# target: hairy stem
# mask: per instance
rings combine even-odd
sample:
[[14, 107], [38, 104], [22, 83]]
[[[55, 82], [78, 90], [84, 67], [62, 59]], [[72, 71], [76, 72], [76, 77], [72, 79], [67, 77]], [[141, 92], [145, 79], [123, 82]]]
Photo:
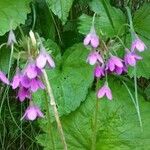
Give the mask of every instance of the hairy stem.
[[50, 98], [50, 103], [53, 109], [54, 113], [58, 128], [58, 130], [60, 134], [61, 139], [64, 147], [64, 150], [67, 150], [67, 146], [64, 134], [61, 123], [59, 117], [59, 115], [57, 109], [55, 100], [51, 86], [49, 81], [48, 78], [46, 71], [44, 69], [43, 73], [45, 81], [48, 94], [48, 95]]

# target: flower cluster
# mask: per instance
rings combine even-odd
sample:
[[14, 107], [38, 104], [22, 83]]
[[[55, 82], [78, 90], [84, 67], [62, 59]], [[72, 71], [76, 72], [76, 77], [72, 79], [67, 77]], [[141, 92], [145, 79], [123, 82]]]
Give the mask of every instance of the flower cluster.
[[[34, 120], [38, 117], [42, 117], [44, 116], [39, 107], [34, 104], [33, 103], [32, 98], [32, 94], [38, 90], [39, 89], [45, 89], [45, 86], [41, 79], [42, 79], [43, 71], [44, 70], [46, 66], [50, 68], [54, 68], [55, 66], [55, 64], [52, 58], [47, 52], [43, 45], [41, 44], [40, 50], [37, 56], [36, 57], [32, 57], [32, 55], [28, 58], [27, 62], [24, 68], [19, 68], [19, 66], [17, 67], [16, 72], [11, 82], [9, 82], [9, 81], [4, 73], [0, 71], [0, 80], [4, 83], [11, 86], [13, 90], [17, 89], [18, 93], [17, 94], [17, 98], [18, 98], [20, 102], [22, 102], [27, 99], [29, 99], [29, 105], [25, 112], [25, 113], [22, 118], [24, 118], [28, 120]], [[9, 34], [8, 39], [7, 45], [10, 46], [11, 46], [16, 43], [17, 43], [16, 40], [15, 36], [12, 30], [11, 30]], [[30, 36], [31, 38], [35, 38], [33, 32], [32, 33], [32, 37]], [[34, 39], [31, 39], [31, 40], [32, 41]]]
[[[32, 93], [36, 92], [39, 89], [45, 89], [45, 86], [41, 80], [41, 79], [43, 72], [43, 68], [44, 70], [47, 65], [50, 68], [54, 68], [55, 66], [55, 64], [51, 56], [48, 54], [43, 46], [41, 46], [40, 51], [36, 59], [30, 58], [29, 59], [26, 66], [20, 71], [18, 68], [17, 72], [14, 77], [11, 84], [13, 89], [19, 88], [18, 89], [18, 98], [21, 102], [25, 100], [26, 98], [28, 99], [32, 99]], [[25, 112], [23, 119], [24, 118], [25, 118], [29, 120], [33, 120], [37, 117], [43, 117], [43, 115], [39, 108], [35, 104], [34, 106], [33, 104], [29, 106]]]
[[[136, 37], [134, 41], [132, 43], [130, 50], [126, 48], [125, 50], [125, 54], [124, 58], [120, 58], [117, 56], [112, 54], [109, 50], [106, 45], [103, 45], [108, 49], [105, 49], [105, 53], [98, 48], [99, 44], [100, 43], [99, 38], [93, 26], [92, 25], [92, 30], [88, 33], [83, 42], [85, 46], [90, 45], [92, 49], [87, 58], [87, 62], [91, 65], [95, 65], [94, 74], [95, 77], [99, 79], [105, 76], [106, 76], [106, 81], [102, 87], [98, 90], [97, 95], [98, 98], [103, 98], [101, 97], [105, 96], [110, 100], [112, 100], [112, 93], [107, 81], [107, 74], [109, 74], [113, 73], [119, 75], [120, 75], [127, 72], [128, 68], [128, 66], [135, 66], [137, 61], [142, 59], [142, 57], [137, 54], [137, 51], [142, 52], [146, 47], [144, 43], [145, 42], [142, 42], [136, 34], [135, 38]], [[105, 44], [103, 41], [102, 43]]]

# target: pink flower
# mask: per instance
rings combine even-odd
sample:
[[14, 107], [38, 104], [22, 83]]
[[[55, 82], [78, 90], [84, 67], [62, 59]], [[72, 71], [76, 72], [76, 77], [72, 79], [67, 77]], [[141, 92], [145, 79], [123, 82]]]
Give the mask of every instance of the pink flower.
[[125, 65], [121, 68], [116, 66], [115, 70], [114, 71], [117, 75], [121, 75], [122, 73], [127, 72], [127, 67]]
[[126, 65], [135, 66], [137, 61], [143, 59], [141, 58], [143, 57], [139, 56], [133, 52], [130, 52], [126, 53], [126, 54], [124, 58], [125, 63]]
[[110, 88], [109, 88], [107, 83], [105, 83], [104, 86], [99, 89], [97, 95], [98, 98], [101, 98], [105, 96], [110, 100], [112, 100], [112, 93]]
[[9, 81], [6, 76], [1, 70], [0, 72], [0, 80], [4, 83], [8, 85], [9, 85]]
[[122, 72], [124, 70], [124, 66], [122, 61], [123, 60], [115, 56], [111, 56], [106, 65], [106, 70], [110, 70], [109, 71], [117, 73], [117, 74], [121, 72], [120, 71]]
[[19, 89], [18, 94], [18, 96], [17, 96], [22, 103], [26, 98], [31, 99], [31, 94], [29, 90], [30, 89], [25, 88], [21, 86]]
[[55, 64], [52, 58], [46, 51], [44, 47], [42, 47], [38, 56], [36, 60], [36, 66], [41, 69], [43, 69], [46, 65], [46, 63], [49, 67], [54, 68], [55, 66]]
[[22, 118], [23, 120], [25, 118], [27, 120], [31, 120], [32, 121], [36, 119], [38, 117], [44, 117], [43, 113], [41, 112], [39, 107], [35, 105], [32, 105], [28, 107], [25, 112]]
[[98, 52], [94, 51], [93, 51], [88, 55], [87, 62], [91, 65], [97, 64], [96, 63], [97, 61], [101, 63], [103, 63], [103, 60], [101, 56]]
[[7, 46], [8, 44], [9, 46], [15, 43], [17, 43], [16, 40], [16, 38], [14, 33], [11, 29], [8, 36]]
[[137, 38], [132, 42], [131, 49], [132, 52], [136, 49], [140, 52], [144, 51], [146, 47], [146, 46], [143, 41], [138, 38]]
[[26, 88], [30, 88], [31, 82], [32, 79], [30, 79], [25, 75], [24, 74], [21, 78], [20, 85]]
[[13, 78], [12, 84], [11, 84], [13, 89], [16, 89], [18, 87], [25, 87], [23, 88], [33, 91], [31, 92], [36, 92], [39, 88], [44, 89], [45, 87], [41, 80], [37, 77], [33, 78], [34, 79], [29, 79], [27, 76], [20, 73], [17, 73]]
[[90, 44], [91, 46], [95, 48], [98, 47], [99, 43], [99, 38], [96, 33], [94, 28], [92, 26], [90, 33], [86, 36], [84, 40], [84, 44], [85, 46]]
[[29, 88], [30, 86], [30, 80], [27, 76], [22, 74], [21, 72], [17, 71], [17, 72], [14, 76], [11, 84], [13, 89], [15, 89], [21, 86], [26, 87], [24, 88]]
[[30, 61], [24, 71], [24, 74], [28, 76], [27, 77], [30, 79], [34, 79], [33, 78], [37, 77], [37, 76], [42, 74], [42, 70], [37, 67], [34, 61]]
[[45, 87], [41, 80], [37, 79], [39, 78], [35, 78], [31, 80], [30, 84], [30, 88], [32, 92], [36, 92], [39, 88], [44, 89]]
[[102, 78], [100, 77], [105, 76], [104, 69], [104, 67], [102, 66], [96, 66], [94, 72], [94, 76], [98, 78]]
[[17, 89], [15, 88], [19, 87], [21, 80], [22, 76], [20, 72], [18, 70], [17, 72], [14, 76], [12, 80], [11, 87], [12, 85], [12, 89]]

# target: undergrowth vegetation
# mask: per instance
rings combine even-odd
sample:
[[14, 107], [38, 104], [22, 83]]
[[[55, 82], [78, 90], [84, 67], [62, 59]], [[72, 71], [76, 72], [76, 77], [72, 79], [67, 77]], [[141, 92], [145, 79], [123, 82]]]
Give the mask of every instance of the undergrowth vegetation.
[[5, 150], [64, 150], [130, 150], [146, 150], [150, 149], [150, 90], [150, 0], [20, 0], [1, 0], [0, 3], [0, 149]]

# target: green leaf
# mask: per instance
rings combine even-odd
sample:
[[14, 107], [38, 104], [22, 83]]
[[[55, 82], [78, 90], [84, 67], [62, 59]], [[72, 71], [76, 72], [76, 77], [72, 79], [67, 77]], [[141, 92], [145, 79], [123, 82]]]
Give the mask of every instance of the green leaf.
[[[10, 26], [11, 24], [13, 29], [14, 29], [20, 24], [24, 24], [27, 17], [27, 13], [31, 12], [30, 11], [29, 4], [31, 1], [32, 0], [20, 0], [22, 1], [14, 0], [1, 0], [0, 3], [0, 17], [1, 15], [0, 20], [0, 36], [5, 34], [6, 32], [10, 30]], [[11, 23], [12, 21], [12, 25]]]
[[6, 73], [8, 72], [9, 65], [10, 53], [11, 52], [10, 48], [2, 47], [0, 50], [0, 70]]
[[[82, 45], [84, 44], [77, 44], [67, 50], [64, 54], [61, 61], [56, 62], [56, 69], [51, 70], [47, 70], [48, 76], [51, 83], [55, 98], [57, 102], [57, 104], [58, 110], [60, 115], [67, 114], [73, 111], [79, 107], [81, 102], [85, 100], [88, 93], [88, 89], [91, 85], [93, 81], [93, 72], [92, 74], [93, 69], [90, 65], [86, 63], [86, 58], [88, 54], [88, 53], [87, 49]], [[43, 101], [45, 98], [43, 94], [43, 98], [39, 99], [39, 96], [35, 96], [35, 101]]]
[[46, 2], [42, 0], [38, 0], [37, 3], [37, 7], [36, 14], [37, 12], [36, 16], [37, 14], [36, 25], [36, 30], [38, 30], [38, 33], [42, 33], [40, 35], [45, 38], [54, 40], [55, 38], [55, 29], [54, 22], [52, 17], [51, 12], [50, 12]]
[[50, 39], [46, 39], [48, 40], [44, 41], [44, 45], [47, 50], [50, 51], [57, 61], [57, 59], [60, 59], [61, 55], [60, 47], [56, 44], [58, 43], [56, 43], [52, 40]]
[[[97, 123], [97, 135], [96, 150], [107, 150], [109, 149], [114, 150], [127, 149], [125, 150], [135, 149], [139, 150], [144, 149], [149, 149], [150, 147], [149, 143], [150, 141], [149, 125], [150, 121], [149, 119], [150, 115], [150, 103], [143, 100], [143, 99], [140, 95], [139, 102], [143, 125], [143, 133], [140, 129], [136, 111], [131, 99], [126, 89], [122, 83], [116, 79], [111, 78], [109, 82], [109, 86], [111, 87], [113, 94], [113, 99], [114, 100], [110, 101], [106, 99], [99, 100], [98, 122]], [[91, 92], [88, 97], [86, 101], [84, 101], [80, 107], [74, 112], [73, 112], [67, 116], [62, 117], [61, 120], [65, 134], [65, 135], [69, 150], [79, 149], [80, 150], [87, 150], [91, 149], [92, 134], [93, 128], [93, 114], [95, 110], [96, 97], [95, 93]], [[58, 150], [63, 148], [62, 144], [55, 125], [53, 123], [53, 132], [55, 144], [55, 148]], [[47, 134], [45, 133], [37, 137], [39, 143], [45, 147], [45, 150], [51, 149], [51, 146], [49, 142], [47, 142]], [[45, 124], [44, 127], [41, 123], [41, 127], [46, 131]]]
[[133, 22], [135, 30], [137, 33], [149, 39], [150, 39], [150, 26], [149, 28], [150, 22], [150, 3], [147, 3], [143, 5], [139, 10], [135, 12]]
[[[108, 37], [114, 37], [116, 35], [122, 35], [124, 32], [125, 17], [122, 11], [121, 10], [111, 6], [108, 2], [106, 2], [107, 8], [106, 8], [101, 0], [93, 0], [90, 4], [91, 9], [97, 14], [95, 20], [95, 25], [97, 33], [100, 35], [102, 34]], [[87, 34], [90, 30], [92, 22], [92, 17], [85, 15], [83, 15], [79, 18], [80, 20], [79, 32], [83, 34]]]
[[49, 5], [49, 7], [55, 15], [57, 15], [60, 20], [61, 20], [64, 25], [67, 20], [67, 18], [69, 14], [69, 12], [72, 6], [73, 0], [47, 0], [47, 1]]

